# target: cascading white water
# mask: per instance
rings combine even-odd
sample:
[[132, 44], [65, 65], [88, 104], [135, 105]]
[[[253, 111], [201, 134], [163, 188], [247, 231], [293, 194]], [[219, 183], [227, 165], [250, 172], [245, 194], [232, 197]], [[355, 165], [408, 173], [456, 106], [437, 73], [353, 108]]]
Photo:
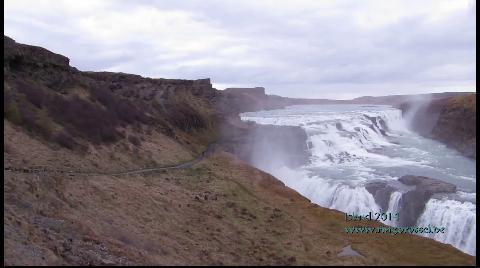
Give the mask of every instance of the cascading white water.
[[429, 224], [436, 226], [446, 227], [447, 233], [446, 235], [441, 233], [431, 234], [423, 234], [424, 236], [429, 237], [441, 242], [451, 244], [469, 254], [474, 255], [476, 254], [476, 205], [468, 201], [462, 202], [456, 200], [442, 199], [430, 199], [426, 206], [424, 213], [422, 214], [417, 223], [418, 226], [426, 226]]
[[[409, 131], [406, 122], [402, 118], [401, 111], [388, 106], [360, 105], [304, 105], [300, 106], [291, 106], [284, 109], [240, 114], [242, 119], [262, 124], [301, 126], [308, 135], [308, 145], [311, 155], [310, 163], [306, 163], [303, 167], [295, 169], [274, 165], [284, 161], [275, 161], [282, 155], [271, 155], [258, 157], [258, 159], [269, 159], [255, 164], [258, 168], [265, 170], [281, 180], [288, 186], [321, 206], [356, 214], [382, 211], [370, 192], [366, 190], [365, 183], [375, 180], [394, 181], [404, 175], [426, 176], [455, 184], [460, 191], [474, 194], [476, 181], [475, 162], [459, 155], [437, 142], [422, 137]], [[475, 255], [475, 232], [458, 232], [452, 221], [437, 219], [440, 212], [430, 213], [431, 209], [449, 211], [450, 205], [439, 206], [433, 198], [419, 220], [422, 224], [427, 223], [447, 228], [447, 235], [442, 237], [439, 235], [430, 237], [442, 242], [451, 244], [469, 254]], [[462, 222], [469, 230], [475, 230], [476, 222], [470, 218], [475, 216], [475, 202], [456, 204], [469, 213], [470, 220]], [[388, 212], [396, 213], [400, 210], [399, 205], [402, 195], [402, 191], [396, 191], [391, 194], [388, 206]], [[397, 225], [396, 221], [384, 222], [393, 226]], [[445, 212], [444, 216], [453, 214]]]
[[[391, 194], [389, 202], [387, 211], [394, 214], [400, 212], [400, 205], [399, 207], [401, 196], [402, 198], [403, 193], [398, 191], [396, 191]], [[385, 224], [392, 226], [398, 226], [398, 221], [396, 220], [388, 220], [390, 221], [386, 221]]]

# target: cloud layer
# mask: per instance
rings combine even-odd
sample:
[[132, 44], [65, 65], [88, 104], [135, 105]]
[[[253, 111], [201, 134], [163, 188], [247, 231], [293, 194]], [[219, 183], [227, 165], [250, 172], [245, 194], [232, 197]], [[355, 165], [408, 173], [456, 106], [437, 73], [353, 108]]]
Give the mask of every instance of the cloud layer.
[[209, 77], [218, 89], [230, 86], [265, 86], [267, 93], [293, 97], [348, 98], [366, 95], [382, 95], [450, 91], [475, 91], [476, 85], [476, 24], [475, 1], [426, 0], [356, 1], [352, 0], [332, 1], [304, 0], [280, 1], [276, 0], [250, 1], [207, 0], [199, 1], [135, 1], [115, 0], [94, 1], [48, 0], [6, 0], [5, 5], [4, 33], [19, 42], [41, 46], [69, 57], [72, 65], [82, 70], [96, 70], [118, 71], [154, 77], [194, 79]]

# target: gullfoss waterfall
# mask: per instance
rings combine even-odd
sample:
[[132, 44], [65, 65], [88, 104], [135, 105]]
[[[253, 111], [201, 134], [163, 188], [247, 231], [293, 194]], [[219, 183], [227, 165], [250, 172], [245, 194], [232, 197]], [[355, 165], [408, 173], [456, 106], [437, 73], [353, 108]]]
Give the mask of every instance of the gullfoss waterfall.
[[[464, 157], [436, 141], [422, 137], [408, 129], [408, 122], [403, 118], [400, 110], [385, 105], [297, 105], [275, 110], [252, 112], [240, 114], [243, 121], [254, 121], [258, 124], [301, 127], [307, 134], [309, 161], [298, 167], [289, 167], [283, 164], [286, 155], [270, 155], [264, 150], [259, 150], [252, 153], [252, 164], [282, 180], [287, 186], [297, 191], [318, 205], [349, 213], [389, 212], [401, 214], [406, 204], [401, 202], [403, 195], [416, 187], [399, 183], [398, 178], [405, 175], [424, 176], [447, 182], [456, 186], [455, 193], [435, 193], [426, 200], [418, 200], [426, 203], [414, 219], [417, 226], [433, 225], [446, 228], [446, 234], [422, 234], [440, 242], [450, 244], [471, 255], [476, 254], [476, 190], [476, 174], [475, 161]], [[386, 183], [391, 191], [385, 195], [386, 200], [376, 200], [366, 185], [372, 182]], [[396, 227], [398, 222], [392, 220], [384, 223]]]

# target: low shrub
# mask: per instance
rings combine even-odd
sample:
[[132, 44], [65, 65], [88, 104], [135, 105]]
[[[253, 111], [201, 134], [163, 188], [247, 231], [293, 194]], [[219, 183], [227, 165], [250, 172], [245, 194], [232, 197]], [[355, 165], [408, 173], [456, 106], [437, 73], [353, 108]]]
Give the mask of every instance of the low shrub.
[[141, 142], [139, 138], [135, 136], [130, 135], [129, 134], [128, 139], [130, 142], [131, 143], [136, 146], [140, 146], [141, 144]]
[[31, 85], [31, 84], [22, 81], [18, 81], [17, 83], [17, 87], [19, 92], [25, 95], [27, 100], [38, 108], [41, 108], [44, 103], [46, 96], [42, 89]]
[[121, 137], [120, 133], [116, 130], [116, 126], [119, 124], [119, 120], [111, 111], [103, 109], [94, 104], [82, 99], [75, 97], [69, 100], [56, 95], [49, 106], [49, 113], [58, 123], [69, 126], [74, 130], [72, 134], [79, 134], [94, 143], [98, 144], [104, 142], [115, 142]]
[[169, 105], [167, 112], [168, 121], [177, 127], [184, 131], [190, 132], [190, 131], [198, 129], [202, 129], [206, 127], [206, 122], [204, 118], [194, 109], [190, 106], [184, 104], [182, 105]]
[[[50, 139], [53, 131], [53, 121], [66, 128], [68, 134], [58, 134], [54, 137], [63, 147], [72, 148], [72, 140], [66, 137], [70, 136], [83, 138], [95, 144], [110, 143], [126, 138], [124, 134], [118, 131], [117, 127], [130, 125], [139, 127], [143, 124], [153, 124], [153, 119], [136, 106], [129, 100], [120, 98], [112, 94], [109, 90], [96, 86], [90, 86], [90, 96], [92, 101], [86, 100], [76, 96], [69, 97], [55, 93], [48, 93], [41, 88], [24, 81], [18, 81], [13, 88], [18, 90], [19, 95], [4, 90], [4, 118], [15, 124], [23, 126], [30, 131]], [[140, 140], [136, 137], [129, 141], [138, 146], [140, 145]], [[43, 113], [42, 107], [46, 110], [46, 114]]]
[[66, 132], [62, 131], [63, 132], [60, 132], [55, 135], [54, 134], [53, 141], [55, 142], [61, 146], [72, 150], [75, 148], [76, 143], [70, 135]]
[[5, 118], [9, 121], [15, 124], [20, 124], [22, 120], [20, 112], [16, 103], [10, 93], [4, 91], [4, 118]]

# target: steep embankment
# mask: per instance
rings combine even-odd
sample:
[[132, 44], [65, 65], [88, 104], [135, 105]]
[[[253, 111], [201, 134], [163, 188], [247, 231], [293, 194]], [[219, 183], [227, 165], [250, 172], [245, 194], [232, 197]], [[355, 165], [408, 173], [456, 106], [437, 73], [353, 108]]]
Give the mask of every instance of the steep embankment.
[[[220, 151], [186, 169], [161, 170], [156, 173], [116, 176], [55, 173], [47, 170], [116, 171], [124, 169], [140, 169], [145, 166], [170, 165], [191, 159], [205, 148], [209, 142], [218, 138], [222, 122], [231, 115], [220, 109], [226, 98], [212, 87], [208, 80], [181, 80], [151, 79], [119, 73], [86, 73], [69, 66], [68, 59], [41, 48], [17, 44], [12, 39], [4, 38], [4, 166], [24, 168], [41, 165], [48, 171], [33, 173], [4, 170], [4, 265], [86, 265], [123, 264], [142, 265], [193, 264], [204, 265], [227, 264], [297, 264], [301, 265], [326, 264], [466, 264], [475, 265], [475, 259], [450, 246], [412, 235], [345, 234], [343, 228], [357, 224], [344, 221], [344, 215], [336, 211], [318, 207], [267, 174], [249, 166], [229, 154]], [[362, 256], [352, 257], [338, 255], [348, 244]]]
[[475, 94], [470, 94], [472, 95], [460, 96], [450, 98], [441, 112], [438, 120], [432, 131], [432, 136], [440, 141], [457, 150], [466, 156], [476, 159], [476, 98]]
[[423, 135], [437, 140], [458, 151], [465, 156], [476, 159], [476, 94], [463, 94], [429, 101], [406, 102], [399, 106], [403, 113], [411, 122], [411, 128], [419, 133]]
[[37, 155], [28, 152], [30, 148], [25, 147], [17, 135], [8, 135], [5, 139], [6, 147], [18, 152], [7, 159], [9, 165], [29, 164], [31, 159], [37, 164], [65, 166], [81, 166], [86, 169], [99, 167], [106, 169], [130, 168], [148, 165], [162, 164], [189, 159], [196, 153], [200, 152], [208, 143], [216, 139], [218, 114], [211, 104], [218, 96], [217, 91], [212, 88], [209, 80], [195, 80], [151, 79], [129, 74], [81, 72], [69, 66], [67, 58], [41, 48], [18, 44], [5, 36], [4, 67], [4, 118], [10, 122], [15, 130], [21, 129], [37, 141], [44, 150]]

